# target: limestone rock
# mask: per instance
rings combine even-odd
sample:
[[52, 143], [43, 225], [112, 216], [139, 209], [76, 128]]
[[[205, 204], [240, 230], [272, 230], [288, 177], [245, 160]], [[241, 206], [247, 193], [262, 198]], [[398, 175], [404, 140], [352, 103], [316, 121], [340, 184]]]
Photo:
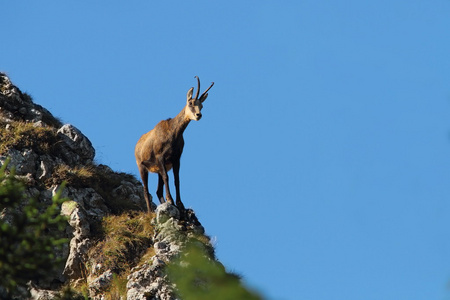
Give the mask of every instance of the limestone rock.
[[3, 164], [7, 157], [11, 158], [10, 164], [8, 167], [10, 170], [13, 165], [15, 168], [15, 172], [17, 175], [21, 175], [34, 174], [36, 171], [36, 160], [38, 156], [30, 149], [21, 149], [23, 150], [9, 149], [7, 154], [1, 157], [0, 160]]
[[153, 259], [151, 264], [147, 264], [134, 268], [128, 277], [127, 290], [127, 300], [155, 299], [162, 300], [170, 300], [174, 299], [174, 291], [164, 274], [164, 268], [166, 264], [156, 256]]
[[29, 95], [21, 92], [19, 88], [12, 84], [12, 83], [6, 74], [0, 72], [0, 120], [9, 121], [16, 120], [32, 122], [32, 123], [41, 122], [45, 124], [56, 126], [61, 126], [61, 122], [54, 117], [49, 111], [41, 106], [34, 103]]
[[179, 219], [180, 217], [180, 213], [177, 207], [167, 202], [165, 202], [157, 207], [156, 211], [157, 219], [157, 223], [163, 223], [169, 219], [172, 218]]
[[95, 298], [105, 292], [110, 286], [113, 279], [113, 272], [110, 270], [108, 270], [102, 274], [89, 283], [89, 290], [91, 297]]
[[64, 269], [63, 274], [71, 279], [77, 279], [82, 277], [84, 272], [83, 267], [86, 261], [86, 256], [89, 249], [90, 243], [89, 235], [90, 231], [89, 223], [87, 219], [87, 215], [83, 208], [79, 205], [75, 205], [74, 209], [65, 209], [62, 211], [70, 212], [69, 219], [70, 231], [72, 231], [72, 238], [69, 246], [70, 248], [68, 257]]
[[84, 135], [77, 128], [70, 124], [66, 124], [61, 127], [57, 132], [66, 142], [70, 149], [82, 158], [85, 164], [92, 163], [95, 155], [95, 150], [92, 145], [89, 139]]

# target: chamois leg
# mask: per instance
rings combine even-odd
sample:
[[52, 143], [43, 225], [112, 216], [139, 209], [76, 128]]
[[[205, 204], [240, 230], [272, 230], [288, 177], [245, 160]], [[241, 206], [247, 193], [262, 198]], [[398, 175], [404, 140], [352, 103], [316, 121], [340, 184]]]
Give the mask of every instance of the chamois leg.
[[166, 198], [166, 199], [170, 204], [174, 205], [174, 202], [170, 192], [169, 185], [169, 176], [168, 176], [164, 161], [160, 161], [160, 165], [159, 165], [161, 172], [159, 173], [161, 176], [165, 186]]
[[164, 196], [163, 193], [164, 182], [162, 178], [161, 174], [158, 173], [158, 185], [157, 189], [156, 194], [161, 204], [165, 202]]
[[152, 201], [152, 197], [150, 193], [148, 191], [148, 171], [145, 166], [141, 165], [143, 166], [139, 166], [139, 170], [144, 189], [144, 197], [146, 201], [147, 208], [149, 213], [152, 212], [152, 208], [151, 205]]
[[178, 162], [173, 164], [174, 181], [176, 190], [176, 206], [180, 209], [178, 210], [184, 211], [185, 209], [185, 208], [181, 200], [180, 191], [180, 184], [179, 177], [180, 163]]

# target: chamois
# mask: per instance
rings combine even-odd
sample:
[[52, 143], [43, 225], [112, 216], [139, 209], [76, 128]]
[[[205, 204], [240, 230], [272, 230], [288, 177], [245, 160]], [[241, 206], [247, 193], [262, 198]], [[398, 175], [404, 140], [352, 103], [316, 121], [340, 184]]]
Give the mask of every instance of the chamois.
[[198, 82], [198, 86], [195, 97], [196, 98], [192, 98], [194, 87], [190, 88], [187, 93], [187, 101], [186, 105], [176, 117], [161, 121], [150, 131], [141, 136], [136, 145], [135, 150], [136, 161], [144, 187], [144, 195], [149, 213], [152, 211], [152, 197], [148, 190], [148, 172], [158, 173], [158, 185], [156, 193], [160, 203], [164, 203], [163, 186], [165, 186], [166, 199], [169, 203], [174, 204], [169, 188], [169, 184], [168, 171], [173, 168], [174, 180], [176, 191], [176, 205], [180, 210], [184, 211], [184, 204], [181, 202], [179, 180], [180, 160], [184, 145], [183, 133], [191, 120], [199, 121], [202, 116], [201, 110], [203, 106], [202, 104], [208, 96], [208, 91], [214, 85], [214, 81], [199, 98], [200, 84], [199, 76], [195, 76]]

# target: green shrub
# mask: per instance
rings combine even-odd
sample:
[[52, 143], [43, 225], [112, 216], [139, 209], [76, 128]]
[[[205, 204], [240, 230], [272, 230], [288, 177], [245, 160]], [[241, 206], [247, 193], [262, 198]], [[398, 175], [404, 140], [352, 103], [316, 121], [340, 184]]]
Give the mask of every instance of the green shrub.
[[170, 280], [176, 285], [180, 298], [184, 300], [208, 300], [212, 299], [219, 300], [259, 300], [263, 299], [259, 295], [243, 286], [239, 277], [233, 274], [226, 273], [224, 266], [213, 259], [209, 258], [205, 247], [198, 242], [192, 242], [186, 249], [180, 257], [180, 258], [169, 264], [167, 270]]
[[0, 210], [1, 214], [0, 221], [0, 271], [1, 285], [9, 295], [16, 293], [19, 287], [25, 287], [28, 281], [46, 278], [63, 260], [56, 257], [55, 252], [59, 251], [68, 240], [59, 236], [67, 224], [66, 218], [60, 215], [60, 206], [66, 199], [60, 198], [61, 190], [53, 197], [51, 205], [45, 206], [33, 199], [25, 196], [24, 191], [24, 186], [14, 175], [14, 171], [7, 175], [5, 171], [8, 161], [0, 169]]

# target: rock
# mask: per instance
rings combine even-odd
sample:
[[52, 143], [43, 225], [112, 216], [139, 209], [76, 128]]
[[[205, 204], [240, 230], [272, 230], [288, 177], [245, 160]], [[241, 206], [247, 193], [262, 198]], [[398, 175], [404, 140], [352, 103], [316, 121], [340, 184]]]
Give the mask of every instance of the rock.
[[[152, 258], [151, 262], [138, 266], [133, 269], [128, 277], [127, 292], [127, 299], [146, 299], [173, 300], [177, 298], [175, 294], [175, 288], [168, 280], [165, 274], [164, 269], [166, 265], [165, 261], [170, 261], [174, 258], [179, 256], [182, 250], [186, 245], [190, 233], [193, 234], [204, 230], [200, 223], [195, 216], [195, 213], [191, 210], [187, 213], [187, 217], [183, 222], [180, 218], [180, 212], [176, 207], [168, 203], [165, 203], [158, 206], [156, 210], [156, 217], [154, 220], [156, 231], [154, 239], [154, 247], [156, 255]], [[185, 228], [189, 228], [187, 233]]]
[[108, 214], [109, 210], [105, 204], [105, 200], [92, 188], [79, 188], [67, 187], [63, 192], [63, 196], [68, 198], [78, 203], [83, 208], [85, 212], [89, 217], [90, 220], [100, 220]]
[[128, 277], [127, 290], [127, 299], [130, 300], [158, 299], [163, 300], [174, 300], [174, 290], [173, 288], [164, 275], [164, 271], [165, 263], [157, 257], [153, 257], [152, 264], [145, 264], [133, 269]]
[[29, 95], [20, 91], [20, 89], [13, 85], [7, 75], [0, 72], [0, 119], [7, 121], [17, 120], [24, 121], [33, 122], [33, 123], [41, 121], [47, 124], [61, 126], [60, 121], [53, 117], [53, 115], [47, 110], [41, 106], [34, 103]]
[[146, 209], [145, 203], [142, 201], [143, 197], [143, 191], [142, 187], [138, 181], [138, 183], [124, 180], [120, 184], [117, 188], [113, 189], [111, 193], [113, 197], [118, 198], [126, 198], [128, 202], [132, 205], [136, 207], [140, 207], [142, 210]]
[[21, 175], [34, 174], [36, 171], [36, 160], [39, 156], [30, 149], [24, 149], [20, 151], [15, 149], [9, 149], [6, 156], [10, 158], [10, 163], [7, 168], [10, 169], [14, 166], [16, 175]]
[[90, 296], [95, 298], [96, 296], [100, 295], [106, 291], [110, 286], [113, 279], [113, 272], [110, 270], [108, 270], [102, 274], [98, 277], [93, 280], [92, 282], [88, 283], [89, 287]]
[[[70, 229], [68, 230], [72, 231], [72, 238], [69, 245], [69, 254], [64, 269], [63, 274], [71, 279], [77, 279], [82, 277], [85, 271], [83, 267], [85, 263], [90, 244], [89, 233], [90, 235], [90, 228], [86, 213], [80, 205], [76, 205], [76, 207], [72, 209], [65, 208], [63, 211], [70, 212], [69, 221]], [[69, 205], [74, 205], [73, 202]]]
[[163, 223], [169, 219], [170, 218], [180, 219], [180, 213], [177, 207], [173, 205], [168, 202], [165, 202], [157, 207], [156, 211], [157, 217], [157, 222], [159, 223]]
[[41, 120], [36, 122], [32, 125], [37, 128], [41, 127], [40, 128], [48, 126]]
[[36, 300], [49, 300], [57, 298], [58, 294], [58, 292], [50, 290], [48, 290], [40, 289], [32, 285], [30, 285], [30, 289], [31, 299]]
[[88, 138], [81, 133], [77, 128], [70, 124], [66, 124], [60, 128], [57, 132], [66, 142], [69, 147], [72, 150], [83, 159], [85, 164], [88, 163], [92, 163], [95, 155], [95, 150], [92, 145]]
[[48, 155], [43, 155], [41, 156], [40, 157], [40, 161], [38, 164], [39, 166], [37, 172], [37, 179], [40, 180], [44, 180], [50, 177], [53, 170], [57, 163]]

